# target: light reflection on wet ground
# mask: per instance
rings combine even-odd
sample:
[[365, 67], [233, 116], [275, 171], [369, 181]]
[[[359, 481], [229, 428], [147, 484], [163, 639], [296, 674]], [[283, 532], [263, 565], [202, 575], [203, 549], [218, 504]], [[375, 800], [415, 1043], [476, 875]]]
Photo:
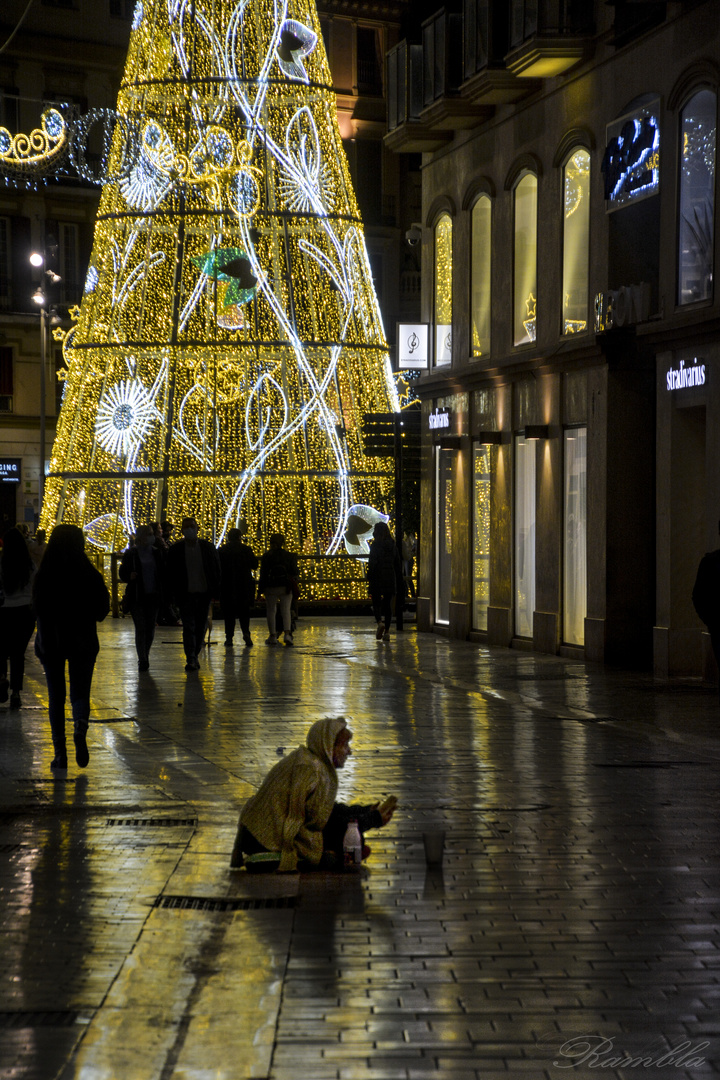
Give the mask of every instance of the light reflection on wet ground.
[[[44, 682], [30, 659], [21, 712], [0, 711], [2, 748], [0, 800], [0, 1074], [3, 1078], [108, 1080], [271, 1077], [277, 1080], [418, 1077], [487, 1078], [520, 1072], [532, 1077], [632, 1076], [637, 1068], [663, 1067], [676, 1078], [717, 1075], [720, 1058], [718, 914], [720, 910], [717, 692], [692, 681], [659, 688], [649, 678], [534, 654], [492, 650], [410, 630], [378, 644], [371, 619], [301, 619], [294, 649], [267, 649], [259, 620], [255, 648], [225, 650], [217, 630], [198, 673], [185, 675], [179, 628], [159, 628], [148, 673], [138, 677], [129, 619], [104, 624], [94, 687], [89, 770], [53, 779]], [[227, 870], [237, 811], [268, 767], [299, 743], [316, 717], [351, 716], [355, 749], [341, 780], [343, 798], [397, 794], [402, 806], [389, 828], [369, 837], [373, 854], [362, 874], [253, 877]], [[421, 832], [435, 826], [448, 833], [443, 868], [425, 867]]]

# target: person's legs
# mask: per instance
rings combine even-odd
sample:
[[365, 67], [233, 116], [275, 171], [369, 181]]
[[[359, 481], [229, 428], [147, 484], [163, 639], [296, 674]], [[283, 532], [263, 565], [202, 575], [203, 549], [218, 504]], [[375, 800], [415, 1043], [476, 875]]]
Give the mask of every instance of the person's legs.
[[237, 616], [239, 621], [244, 642], [248, 646], [252, 645], [252, 641], [250, 633], [250, 608], [248, 602], [239, 602], [237, 610]]
[[51, 768], [67, 768], [65, 721], [66, 682], [65, 677], [65, 659], [53, 658], [45, 656], [42, 661], [45, 673], [48, 692], [49, 718], [55, 755]]
[[280, 594], [280, 590], [276, 588], [268, 588], [265, 590], [266, 604], [266, 613], [269, 636], [266, 643], [275, 643], [277, 639], [276, 626], [276, 610]]
[[279, 598], [282, 617], [284, 636], [286, 643], [292, 643], [292, 618], [291, 614], [292, 596], [292, 591], [282, 591]]
[[154, 640], [155, 633], [159, 611], [159, 602], [156, 597], [151, 599], [146, 599], [145, 606], [145, 634], [146, 654], [145, 659], [148, 659], [150, 650]]
[[7, 609], [0, 606], [0, 702], [7, 701], [9, 690], [9, 683], [7, 677], [8, 663], [8, 659], [12, 644], [11, 618], [9, 616], [9, 612], [13, 609]]
[[383, 593], [382, 602], [382, 606], [383, 620], [386, 634], [389, 632], [392, 621], [392, 611], [394, 595], [392, 592], [387, 591]]
[[182, 625], [182, 635], [183, 647], [186, 659], [186, 666], [194, 667], [195, 663], [195, 640], [193, 610], [192, 604], [189, 597], [185, 597], [180, 603], [180, 617]]
[[222, 608], [224, 621], [225, 641], [226, 645], [232, 644], [234, 633], [236, 617], [236, 613], [235, 606], [229, 598], [222, 601]]
[[196, 661], [203, 644], [208, 624], [208, 616], [210, 605], [210, 595], [206, 594], [197, 594], [193, 596], [194, 608], [194, 656]]
[[96, 656], [79, 655], [69, 658], [68, 665], [71, 704], [74, 723], [74, 739], [76, 751], [76, 761], [79, 767], [83, 768], [87, 766], [89, 759], [86, 741], [90, 710], [90, 692]]
[[10, 624], [12, 631], [9, 653], [11, 705], [19, 705], [19, 692], [22, 688], [24, 675], [26, 649], [34, 628], [35, 619], [30, 605], [7, 610], [7, 614], [11, 615]]

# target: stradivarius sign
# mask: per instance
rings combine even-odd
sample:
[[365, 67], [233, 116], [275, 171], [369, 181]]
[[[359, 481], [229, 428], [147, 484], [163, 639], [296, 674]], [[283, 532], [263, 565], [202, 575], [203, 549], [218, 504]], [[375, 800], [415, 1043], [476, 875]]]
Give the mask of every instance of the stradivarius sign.
[[706, 381], [706, 367], [704, 359], [696, 357], [686, 367], [686, 361], [680, 360], [678, 367], [672, 367], [668, 370], [666, 378], [666, 386], [668, 391], [695, 387], [704, 386]]
[[446, 409], [436, 408], [434, 412], [429, 414], [428, 421], [430, 431], [449, 429], [450, 425], [450, 412]]

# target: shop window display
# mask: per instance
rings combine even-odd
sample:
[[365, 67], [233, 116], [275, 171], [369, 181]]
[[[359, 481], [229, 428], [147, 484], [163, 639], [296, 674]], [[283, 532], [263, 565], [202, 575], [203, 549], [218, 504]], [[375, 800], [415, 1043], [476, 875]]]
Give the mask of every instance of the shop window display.
[[571, 154], [565, 165], [563, 175], [563, 216], [564, 220], [563, 239], [563, 334], [579, 333], [587, 329], [588, 302], [590, 198], [590, 153], [580, 147]]
[[434, 290], [435, 340], [435, 365], [450, 364], [452, 355], [452, 220], [448, 214], [443, 214], [439, 219], [435, 228], [435, 267]]
[[490, 529], [491, 473], [490, 446], [477, 444], [473, 451], [473, 628], [487, 631], [489, 596]]
[[703, 90], [693, 96], [682, 111], [681, 124], [681, 153], [679, 187], [678, 303], [682, 305], [712, 298], [714, 227], [714, 186], [717, 100], [714, 92]]
[[514, 542], [515, 578], [515, 634], [519, 637], [533, 638], [533, 615], [535, 607], [535, 545], [536, 523], [536, 442], [517, 435], [515, 442], [515, 519]]
[[584, 645], [584, 624], [587, 606], [587, 427], [581, 427], [565, 431], [564, 436], [564, 611], [563, 639], [567, 644]]
[[451, 593], [452, 530], [452, 512], [453, 508], [452, 487], [452, 472], [453, 450], [437, 447], [436, 452], [436, 623], [449, 624], [449, 608]]
[[514, 286], [513, 309], [513, 341], [516, 346], [536, 341], [537, 261], [537, 178], [532, 174], [525, 174], [516, 186], [514, 196]]
[[491, 305], [491, 199], [485, 195], [479, 198], [473, 207], [472, 214], [471, 315], [472, 323], [471, 330], [472, 354], [474, 358], [487, 357], [490, 352]]

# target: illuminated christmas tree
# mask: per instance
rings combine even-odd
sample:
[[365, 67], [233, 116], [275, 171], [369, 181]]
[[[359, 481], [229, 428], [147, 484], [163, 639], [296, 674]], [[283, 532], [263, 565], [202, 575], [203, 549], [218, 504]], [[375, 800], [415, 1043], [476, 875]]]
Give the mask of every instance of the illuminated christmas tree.
[[251, 539], [260, 550], [274, 530], [284, 532], [289, 547], [312, 562], [302, 563], [309, 597], [366, 596], [362, 567], [353, 557], [365, 553], [373, 524], [391, 512], [392, 461], [364, 456], [361, 435], [362, 414], [399, 408], [356, 201], [337, 124], [336, 104], [314, 4], [307, 0], [141, 0], [136, 7], [109, 162], [82, 304], [64, 343], [66, 380], [41, 517], [45, 529], [62, 520], [81, 524], [91, 544], [105, 553], [120, 551], [140, 522], [195, 515], [204, 533], [219, 544], [242, 517], [248, 520]]

